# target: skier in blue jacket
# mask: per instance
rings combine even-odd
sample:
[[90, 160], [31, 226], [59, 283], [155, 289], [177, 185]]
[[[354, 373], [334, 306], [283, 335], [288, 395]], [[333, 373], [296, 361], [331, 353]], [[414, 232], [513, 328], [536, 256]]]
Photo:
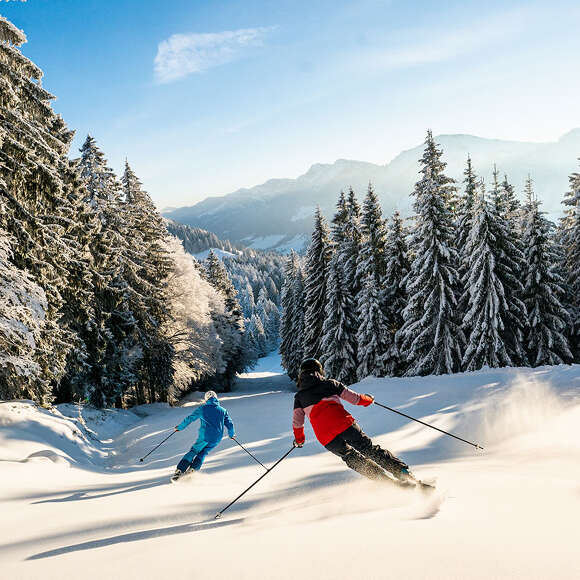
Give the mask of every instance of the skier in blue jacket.
[[171, 480], [175, 481], [189, 469], [200, 470], [206, 455], [222, 441], [224, 425], [226, 427], [230, 438], [235, 436], [234, 424], [228, 414], [227, 410], [220, 405], [215, 391], [208, 391], [204, 398], [205, 403], [198, 408], [175, 427], [175, 431], [180, 431], [184, 429], [192, 422], [198, 419], [200, 420], [200, 427], [197, 440], [180, 461]]

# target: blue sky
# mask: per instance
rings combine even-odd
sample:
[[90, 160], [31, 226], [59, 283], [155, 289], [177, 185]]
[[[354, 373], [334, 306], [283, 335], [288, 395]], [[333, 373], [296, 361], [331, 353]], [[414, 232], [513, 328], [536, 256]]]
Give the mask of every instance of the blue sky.
[[276, 177], [296, 177], [314, 163], [346, 158], [385, 163], [402, 150], [422, 142], [427, 127], [438, 133], [462, 133], [517, 140], [551, 141], [580, 124], [579, 1], [523, 2], [496, 1], [282, 0], [29, 0], [25, 2], [0, 2], [0, 13], [25, 31], [29, 40], [22, 51], [45, 71], [44, 86], [59, 97], [54, 106], [77, 133], [74, 146], [77, 150], [88, 131], [95, 136], [115, 170], [119, 170], [126, 155], [159, 207], [190, 205], [207, 196], [223, 194]]

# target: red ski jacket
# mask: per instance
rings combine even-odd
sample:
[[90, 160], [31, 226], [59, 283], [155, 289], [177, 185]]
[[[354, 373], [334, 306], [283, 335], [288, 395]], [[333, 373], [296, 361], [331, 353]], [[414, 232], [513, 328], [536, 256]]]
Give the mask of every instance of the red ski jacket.
[[296, 442], [300, 444], [304, 442], [304, 417], [308, 417], [318, 440], [322, 445], [327, 445], [338, 435], [354, 424], [355, 420], [345, 409], [339, 399], [342, 399], [352, 404], [366, 406], [372, 403], [372, 398], [355, 392], [349, 389], [341, 383], [332, 379], [326, 379], [318, 374], [302, 374], [298, 384], [298, 392], [295, 396], [293, 415], [293, 428]]

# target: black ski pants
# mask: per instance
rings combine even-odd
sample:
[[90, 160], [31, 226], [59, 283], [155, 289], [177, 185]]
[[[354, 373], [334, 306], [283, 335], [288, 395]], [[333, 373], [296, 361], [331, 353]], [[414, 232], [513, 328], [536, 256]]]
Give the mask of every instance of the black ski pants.
[[329, 443], [325, 446], [328, 450], [342, 458], [349, 468], [371, 479], [383, 479], [387, 477], [383, 469], [398, 477], [402, 469], [409, 467], [404, 462], [394, 456], [388, 451], [373, 443], [370, 439], [356, 423], [338, 435]]

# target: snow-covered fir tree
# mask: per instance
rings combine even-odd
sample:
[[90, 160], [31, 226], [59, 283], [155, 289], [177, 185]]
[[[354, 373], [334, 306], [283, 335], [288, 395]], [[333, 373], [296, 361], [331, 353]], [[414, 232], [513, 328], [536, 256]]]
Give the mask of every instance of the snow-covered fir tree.
[[363, 275], [363, 286], [358, 295], [358, 312], [360, 323], [357, 334], [357, 357], [358, 361], [357, 376], [359, 380], [371, 375], [380, 377], [386, 375], [386, 356], [390, 347], [387, 321], [382, 308], [380, 293], [375, 281], [372, 271], [368, 268]]
[[552, 235], [553, 224], [545, 218], [539, 208], [540, 202], [534, 197], [532, 181], [529, 177], [526, 183], [527, 204], [525, 208], [524, 231], [525, 262], [526, 266], [524, 298], [527, 310], [529, 323], [526, 334], [526, 345], [531, 366], [552, 365], [572, 362], [573, 358], [565, 333], [570, 320], [569, 314], [562, 304], [564, 293], [562, 285], [564, 281], [557, 272], [558, 260]]
[[[92, 244], [94, 300], [93, 318], [87, 327], [88, 373], [86, 377], [87, 393], [90, 400], [95, 406], [108, 406], [121, 403], [122, 394], [137, 382], [136, 367], [142, 359], [136, 319], [132, 309], [145, 308], [142, 302], [138, 308], [135, 301], [128, 298], [131, 292], [126, 277], [130, 272], [127, 264], [131, 239], [126, 240], [123, 236], [127, 231], [122, 197], [121, 186], [94, 138], [88, 135], [81, 149], [79, 168], [87, 191], [86, 201], [92, 209], [99, 222], [99, 228]], [[144, 394], [140, 393], [135, 398], [140, 403], [145, 402]]]
[[509, 310], [501, 280], [497, 273], [498, 262], [498, 249], [495, 243], [498, 226], [494, 221], [496, 217], [485, 197], [485, 188], [482, 181], [478, 193], [473, 201], [473, 214], [471, 229], [465, 243], [465, 254], [467, 258], [464, 283], [465, 294], [461, 302], [467, 306], [463, 319], [463, 328], [467, 336], [467, 342], [462, 363], [463, 369], [467, 371], [477, 370], [485, 366], [492, 367], [510, 366], [512, 363], [503, 340], [506, 316]]
[[406, 290], [410, 300], [403, 312], [404, 323], [399, 332], [400, 347], [408, 365], [406, 375], [421, 375], [451, 373], [459, 369], [464, 338], [458, 322], [456, 309], [458, 278], [457, 270], [458, 258], [454, 245], [453, 213], [448, 205], [454, 191], [453, 180], [444, 174], [445, 164], [441, 159], [442, 153], [429, 130], [426, 138], [424, 154], [420, 161], [422, 178], [415, 184], [414, 195], [415, 224], [409, 243], [415, 255], [406, 283]]
[[124, 198], [120, 208], [124, 214], [121, 222], [124, 246], [124, 253], [122, 262], [123, 276], [127, 284], [126, 291], [129, 307], [134, 320], [134, 336], [142, 355], [136, 370], [137, 380], [135, 386], [138, 402], [146, 402], [165, 401], [173, 380], [172, 363], [173, 354], [170, 343], [163, 337], [161, 330], [168, 317], [167, 305], [169, 298], [166, 281], [174, 266], [167, 251], [167, 230], [163, 221], [149, 195], [143, 189], [141, 183], [126, 160], [124, 173], [121, 179]]
[[70, 207], [68, 196], [76, 186], [71, 178], [74, 170], [67, 154], [73, 134], [50, 106], [54, 97], [41, 86], [42, 71], [21, 53], [19, 48], [26, 40], [25, 34], [0, 16], [0, 194], [3, 210], [0, 214], [0, 228], [8, 235], [7, 261], [18, 270], [27, 272], [31, 276], [29, 288], [36, 296], [38, 286], [46, 295], [45, 321], [35, 329], [35, 348], [31, 356], [32, 362], [40, 368], [36, 382], [31, 373], [26, 396], [45, 403], [51, 396], [51, 385], [58, 384], [65, 373], [70, 353], [79, 343], [73, 330], [67, 326], [70, 320], [62, 321], [65, 300], [62, 293], [67, 286], [70, 272], [82, 262], [81, 249], [70, 241], [66, 235], [75, 216]]
[[[332, 255], [329, 266], [329, 277], [327, 283], [321, 351], [320, 358], [328, 375], [347, 384], [355, 383], [357, 366], [356, 347], [357, 319], [355, 296], [352, 287], [352, 279], [357, 255], [351, 255], [353, 251], [353, 241], [350, 237], [354, 228], [348, 225], [353, 215], [342, 191], [337, 204], [337, 210], [332, 223]], [[351, 279], [346, 275], [349, 270]]]
[[304, 316], [304, 326], [303, 353], [305, 358], [322, 358], [322, 344], [324, 311], [327, 295], [327, 289], [328, 269], [331, 256], [329, 229], [325, 219], [318, 207], [315, 216], [315, 225], [311, 242], [308, 248], [305, 261]]
[[225, 314], [214, 313], [214, 322], [219, 336], [222, 341], [222, 351], [223, 367], [215, 381], [220, 382], [224, 391], [230, 391], [236, 374], [243, 371], [247, 364], [243, 351], [244, 321], [242, 310], [237, 299], [237, 295], [225, 268], [221, 261], [214, 252], [210, 251], [206, 263], [207, 279], [214, 288], [223, 295], [225, 304]]
[[381, 376], [385, 375], [385, 356], [389, 348], [389, 331], [384, 309], [383, 296], [381, 290], [386, 272], [386, 257], [385, 252], [386, 234], [382, 212], [377, 196], [370, 182], [363, 205], [361, 223], [362, 243], [358, 257], [357, 270], [357, 276], [361, 282], [361, 288], [356, 296], [357, 316], [359, 323], [356, 339], [358, 364], [357, 375], [360, 380], [368, 375]]
[[321, 349], [321, 354], [320, 358], [327, 375], [346, 384], [353, 384], [356, 380], [357, 359], [356, 354], [356, 314], [352, 291], [347, 284], [345, 272], [345, 262], [346, 254], [344, 247], [347, 241], [345, 230], [346, 223], [348, 219], [344, 194], [341, 192], [337, 208], [338, 210], [333, 221], [333, 252], [329, 265], [326, 289], [326, 301], [323, 319]]
[[[344, 225], [344, 240], [340, 249], [342, 266], [345, 278], [345, 286], [355, 298], [354, 304], [356, 309], [356, 299], [362, 287], [363, 283], [361, 278], [362, 274], [358, 272], [358, 266], [362, 243], [361, 209], [352, 187], [350, 186], [346, 204], [347, 212], [347, 218]], [[358, 328], [360, 322], [358, 318], [358, 311], [354, 312], [355, 327]]]
[[296, 380], [303, 357], [304, 311], [304, 276], [298, 255], [293, 249], [286, 260], [285, 275], [282, 291], [281, 300], [282, 311], [280, 325], [280, 350], [282, 366], [286, 369], [288, 375], [292, 380]]
[[383, 358], [385, 374], [393, 376], [398, 376], [404, 372], [404, 358], [401, 353], [396, 338], [399, 330], [403, 324], [403, 311], [407, 303], [407, 298], [405, 281], [410, 269], [409, 255], [406, 241], [407, 233], [400, 215], [397, 210], [393, 215], [387, 229], [385, 249], [386, 263], [386, 270], [383, 284], [382, 297], [380, 301], [383, 306], [384, 315], [387, 331], [387, 349]]
[[[244, 282], [240, 281], [240, 285], [236, 287], [238, 293], [238, 297], [239, 301], [241, 307], [245, 318], [247, 319], [251, 318], [255, 308], [255, 298], [252, 286], [247, 278]], [[235, 285], [234, 281], [231, 282]]]
[[[37, 363], [36, 354], [37, 342], [42, 335], [46, 315], [47, 301], [43, 289], [33, 281], [28, 273], [16, 267], [12, 262], [11, 239], [5, 231], [0, 229], [0, 399], [32, 398], [42, 404], [48, 404], [51, 400], [51, 393], [43, 378], [41, 366]], [[0, 200], [0, 212], [3, 211], [1, 198]]]
[[245, 332], [248, 337], [248, 342], [253, 352], [251, 358], [255, 360], [266, 355], [269, 351], [267, 341], [266, 333], [262, 321], [258, 315], [254, 313], [248, 322]]
[[517, 366], [524, 366], [528, 364], [526, 352], [524, 345], [524, 336], [527, 323], [527, 315], [525, 305], [523, 301], [523, 282], [525, 269], [521, 228], [518, 222], [519, 213], [516, 200], [512, 199], [511, 193], [500, 183], [498, 169], [494, 166], [493, 177], [489, 194], [495, 229], [494, 234], [495, 238], [494, 245], [497, 251], [496, 263], [496, 274], [502, 285], [509, 309], [505, 314], [502, 336], [505, 345], [512, 365]]
[[458, 270], [459, 286], [456, 292], [458, 299], [458, 308], [459, 320], [463, 320], [463, 331], [468, 338], [472, 330], [465, 327], [465, 314], [469, 309], [469, 305], [466, 301], [470, 299], [469, 289], [464, 285], [468, 277], [467, 273], [469, 269], [471, 257], [467, 249], [467, 243], [470, 233], [474, 216], [474, 206], [476, 202], [478, 183], [478, 178], [473, 168], [471, 157], [468, 156], [466, 168], [464, 171], [463, 190], [463, 194], [458, 196], [457, 204], [456, 217], [455, 247], [458, 254], [459, 262]]
[[476, 200], [478, 181], [477, 176], [473, 168], [471, 157], [468, 156], [466, 168], [464, 171], [463, 190], [463, 194], [459, 197], [457, 211], [456, 239], [455, 246], [459, 254], [460, 262], [459, 273], [462, 278], [469, 267], [469, 261], [470, 257], [466, 249], [467, 240], [469, 236], [474, 212], [473, 208]]
[[346, 198], [344, 191], [341, 191], [339, 195], [339, 199], [336, 206], [336, 211], [331, 223], [331, 229], [333, 244], [338, 245], [343, 240], [345, 225], [348, 218], [348, 212]]
[[385, 275], [386, 269], [386, 255], [385, 251], [386, 237], [386, 231], [381, 207], [376, 193], [371, 183], [369, 183], [367, 192], [363, 204], [360, 225], [362, 237], [362, 242], [365, 246], [361, 250], [357, 267], [362, 279], [364, 275], [360, 268], [365, 268], [361, 264], [368, 263], [372, 269], [377, 285], [381, 285]]
[[166, 250], [175, 266], [167, 277], [167, 290], [168, 300], [167, 307], [169, 315], [164, 321], [160, 331], [161, 335], [172, 346], [173, 358], [172, 382], [167, 395], [168, 402], [174, 403], [179, 399], [180, 395], [190, 389], [194, 384], [203, 382], [217, 373], [222, 364], [221, 355], [221, 345], [213, 319], [214, 312], [225, 316], [225, 302], [223, 296], [214, 289], [202, 276], [194, 258], [186, 253], [180, 241], [170, 236], [166, 241]]
[[66, 173], [64, 190], [68, 203], [66, 207], [67, 214], [63, 221], [66, 226], [63, 230], [61, 238], [66, 245], [75, 249], [69, 259], [67, 283], [61, 291], [62, 301], [60, 324], [73, 332], [73, 347], [68, 354], [65, 374], [53, 390], [56, 403], [64, 402], [86, 400], [87, 394], [87, 378], [91, 370], [89, 353], [94, 332], [95, 310], [95, 272], [93, 254], [91, 249], [99, 234], [101, 223], [93, 210], [86, 202], [86, 194], [76, 161]]
[[278, 347], [280, 331], [280, 313], [278, 308], [274, 302], [269, 298], [267, 290], [264, 286], [259, 293], [258, 299], [255, 310], [255, 314], [259, 319], [262, 325], [264, 332], [266, 348], [266, 353], [274, 350]]
[[502, 203], [505, 208], [508, 219], [514, 223], [514, 226], [517, 230], [517, 224], [520, 219], [521, 211], [521, 204], [515, 192], [515, 188], [509, 183], [507, 175], [504, 173], [504, 178], [500, 185], [500, 195], [502, 199]]
[[575, 362], [580, 362], [580, 172], [574, 172], [569, 177], [570, 189], [565, 195], [562, 203], [565, 205], [564, 216], [561, 220], [559, 230], [559, 238], [564, 253], [563, 268], [565, 274], [566, 302], [571, 318], [568, 333], [571, 348]]

